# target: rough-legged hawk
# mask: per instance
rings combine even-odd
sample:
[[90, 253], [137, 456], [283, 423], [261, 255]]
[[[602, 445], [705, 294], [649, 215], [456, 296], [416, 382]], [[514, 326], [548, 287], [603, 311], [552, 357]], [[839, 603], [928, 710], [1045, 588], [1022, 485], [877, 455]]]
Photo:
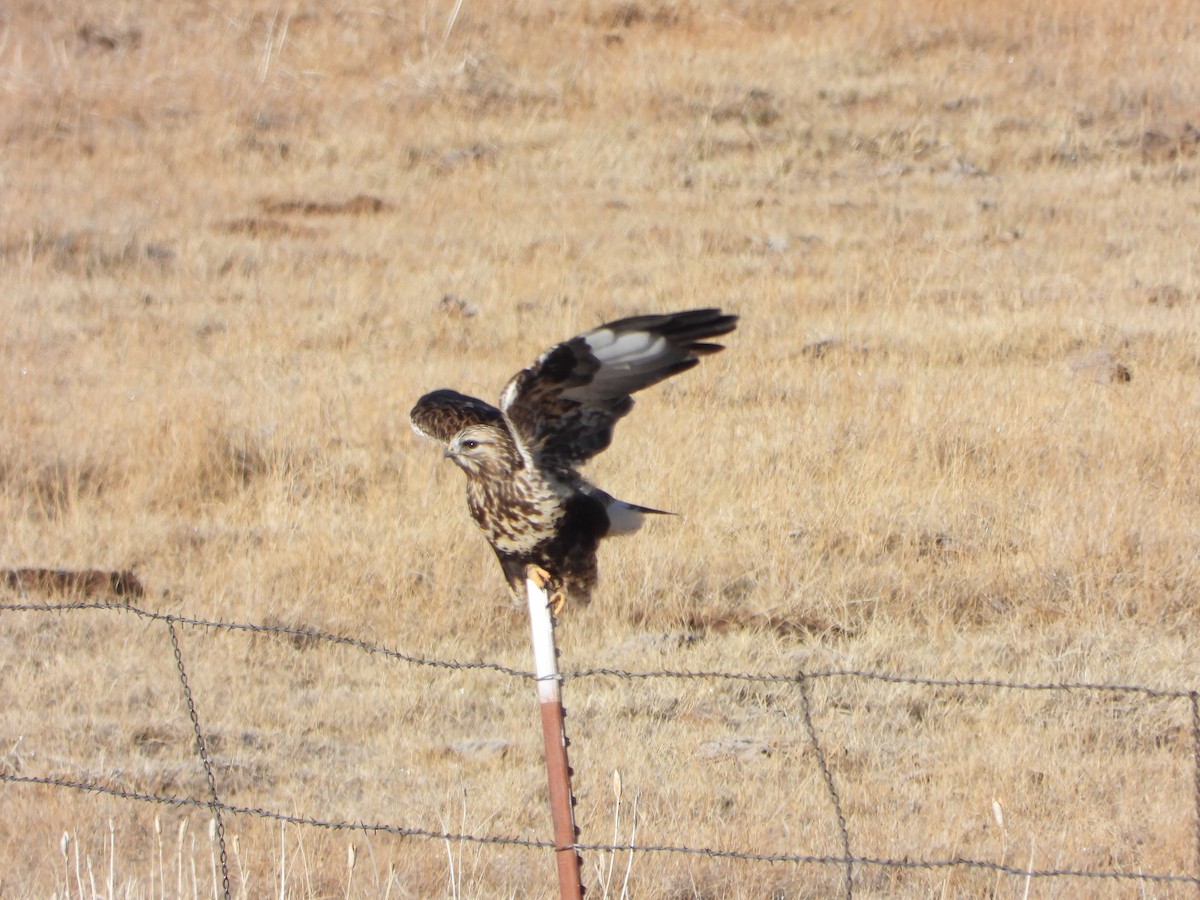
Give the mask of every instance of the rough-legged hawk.
[[444, 454], [466, 472], [468, 509], [496, 553], [517, 603], [523, 597], [527, 566], [549, 584], [555, 613], [566, 599], [588, 603], [597, 577], [596, 550], [600, 538], [637, 531], [645, 515], [662, 511], [619, 501], [582, 478], [575, 468], [608, 447], [615, 423], [635, 405], [630, 395], [698, 364], [699, 357], [724, 348], [707, 340], [733, 331], [738, 317], [711, 308], [662, 315], [639, 316], [611, 322], [549, 349], [530, 367], [516, 374], [502, 391], [499, 408], [447, 388], [423, 395], [409, 414], [415, 432], [444, 444]]

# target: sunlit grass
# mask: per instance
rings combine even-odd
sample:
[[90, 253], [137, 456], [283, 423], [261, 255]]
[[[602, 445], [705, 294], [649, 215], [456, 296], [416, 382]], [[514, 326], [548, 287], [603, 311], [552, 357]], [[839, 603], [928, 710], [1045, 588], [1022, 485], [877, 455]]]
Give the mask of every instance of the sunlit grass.
[[[409, 432], [405, 414], [421, 392], [446, 385], [494, 400], [506, 379], [551, 343], [617, 315], [716, 305], [743, 315], [726, 352], [645, 395], [588, 474], [617, 497], [682, 513], [603, 549], [597, 602], [564, 616], [562, 666], [787, 672], [859, 668], [937, 677], [1194, 686], [1200, 570], [1195, 129], [1200, 53], [1185, 4], [922, 2], [852, 7], [767, 3], [411, 4], [402, 8], [245, 5], [24, 4], [5, 12], [0, 37], [1, 139], [0, 564], [137, 570], [150, 607], [182, 614], [330, 630], [424, 655], [529, 667], [526, 627], [463, 506], [461, 475]], [[916, 858], [967, 856], [1024, 865], [1184, 873], [1195, 869], [1189, 723], [1180, 705], [816, 681], [812, 706], [857, 854]], [[183, 629], [179, 635], [223, 801], [319, 818], [531, 836], [550, 833], [533, 694], [523, 682], [476, 673], [428, 672], [328, 645]], [[583, 836], [768, 852], [841, 853], [794, 692], [723, 683], [586, 679], [565, 685]], [[19, 773], [84, 778], [153, 793], [205, 796], [169, 642], [160, 624], [95, 613], [58, 617], [5, 615], [0, 662], [8, 702], [0, 712], [0, 767]], [[193, 814], [194, 848], [173, 839], [186, 814], [62, 791], [4, 788], [5, 897], [91, 892], [126, 897], [211, 893], [208, 840]], [[351, 874], [344, 835], [235, 818], [228, 822], [235, 893], [301, 896], [550, 896], [552, 862], [536, 851], [359, 835]], [[824, 896], [839, 891], [841, 871], [621, 854], [585, 863], [609, 896]], [[1026, 882], [974, 871], [861, 871], [860, 896], [1024, 895]], [[1099, 895], [1107, 885], [1034, 881], [1030, 894]], [[752, 760], [719, 750], [724, 738], [770, 749]], [[497, 751], [464, 755], [455, 744], [480, 737]]]

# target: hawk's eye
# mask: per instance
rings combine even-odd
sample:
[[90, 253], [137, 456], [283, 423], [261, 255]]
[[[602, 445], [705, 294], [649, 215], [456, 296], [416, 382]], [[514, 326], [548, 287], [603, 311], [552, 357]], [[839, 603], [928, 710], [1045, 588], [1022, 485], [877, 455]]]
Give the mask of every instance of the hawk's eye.
[[479, 445], [479, 441], [472, 439], [461, 441], [461, 448], [464, 450], [471, 450], [476, 449]]

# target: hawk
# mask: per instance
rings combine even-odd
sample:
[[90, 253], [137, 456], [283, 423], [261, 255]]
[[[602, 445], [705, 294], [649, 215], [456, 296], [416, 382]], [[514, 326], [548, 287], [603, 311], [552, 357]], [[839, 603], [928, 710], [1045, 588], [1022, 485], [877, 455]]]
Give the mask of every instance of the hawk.
[[498, 558], [516, 603], [522, 602], [526, 573], [551, 592], [551, 606], [556, 615], [567, 600], [588, 604], [597, 578], [596, 549], [601, 538], [635, 532], [647, 516], [666, 512], [618, 500], [581, 477], [576, 468], [609, 446], [615, 424], [634, 407], [632, 394], [697, 365], [699, 358], [724, 348], [710, 339], [733, 332], [739, 317], [712, 308], [659, 315], [637, 316], [610, 322], [548, 349], [532, 365], [516, 374], [502, 390], [499, 407], [447, 388], [421, 396], [409, 415], [415, 433], [444, 444], [444, 455], [466, 473], [468, 509]]

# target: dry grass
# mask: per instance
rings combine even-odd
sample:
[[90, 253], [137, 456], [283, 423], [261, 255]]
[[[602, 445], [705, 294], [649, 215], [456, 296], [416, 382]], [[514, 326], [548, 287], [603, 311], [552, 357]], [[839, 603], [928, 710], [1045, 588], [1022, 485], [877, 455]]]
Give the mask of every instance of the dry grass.
[[[609, 316], [718, 304], [745, 316], [728, 352], [644, 398], [590, 474], [617, 496], [686, 513], [604, 550], [599, 600], [560, 628], [564, 665], [774, 671], [843, 667], [943, 676], [1195, 686], [1200, 568], [1197, 129], [1200, 46], [1189, 4], [909, 0], [895, 4], [634, 2], [363, 5], [52, 3], [23, 0], [0, 12], [1, 270], [0, 567], [136, 568], [152, 607], [196, 616], [310, 625], [429, 655], [528, 665], [525, 625], [506, 605], [501, 574], [464, 513], [459, 474], [407, 431], [406, 410], [421, 391], [446, 385], [494, 397], [507, 377], [549, 343]], [[825, 681], [813, 685], [813, 708], [859, 855], [922, 858], [962, 855], [1043, 867], [1195, 872], [1190, 725], [1180, 704]], [[499, 834], [549, 834], [532, 691], [504, 677], [415, 670], [336, 647], [182, 630], [181, 640], [225, 801], [303, 815]], [[611, 838], [618, 770], [642, 840], [771, 852], [839, 853], [836, 830], [792, 688], [592, 679], [566, 686], [584, 840]], [[167, 637], [159, 625], [93, 613], [58, 617], [6, 614], [0, 645], [0, 767], [158, 792], [204, 795]], [[550, 896], [550, 860], [542, 853], [356, 835], [357, 867], [349, 880], [344, 835], [235, 819], [234, 891], [312, 896]], [[77, 891], [59, 844], [66, 829], [119, 896], [150, 896], [195, 862], [191, 893], [210, 890], [206, 824], [195, 814], [179, 852], [180, 812], [25, 786], [2, 787], [3, 896]], [[628, 887], [642, 897], [823, 897], [839, 888], [839, 871], [648, 855], [633, 860]], [[981, 871], [862, 870], [859, 896], [1023, 896], [1026, 883]], [[1134, 895], [1137, 885], [1034, 881], [1030, 896]], [[504, 749], [463, 755], [457, 740], [506, 740]], [[591, 858], [586, 874], [597, 893], [611, 860]], [[608, 896], [618, 896], [627, 860], [617, 858]]]

